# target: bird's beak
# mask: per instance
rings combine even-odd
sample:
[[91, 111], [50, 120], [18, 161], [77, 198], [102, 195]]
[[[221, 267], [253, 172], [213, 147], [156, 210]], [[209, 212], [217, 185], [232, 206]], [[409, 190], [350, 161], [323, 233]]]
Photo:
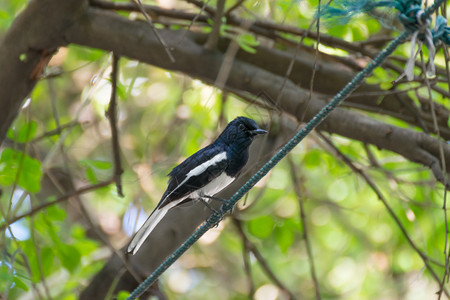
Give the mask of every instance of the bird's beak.
[[265, 130], [261, 129], [256, 129], [251, 132], [252, 134], [253, 135], [265, 134], [269, 133]]

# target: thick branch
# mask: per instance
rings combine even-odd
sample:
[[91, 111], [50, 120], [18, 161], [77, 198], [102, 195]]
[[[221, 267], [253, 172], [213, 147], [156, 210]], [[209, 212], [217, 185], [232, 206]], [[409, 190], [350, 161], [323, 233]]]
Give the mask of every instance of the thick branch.
[[[90, 9], [84, 20], [75, 26], [68, 32], [67, 39], [72, 42], [83, 45], [108, 50], [113, 50], [118, 54], [142, 61], [163, 68], [182, 72], [192, 77], [201, 79], [210, 84], [214, 84], [224, 58], [222, 53], [205, 51], [202, 45], [202, 37], [184, 31], [160, 30], [165, 40], [176, 47], [173, 51], [176, 60], [175, 64], [164, 58], [165, 53], [155, 37], [142, 22], [133, 22], [116, 15], [96, 9]], [[444, 182], [444, 177], [438, 163], [439, 151], [439, 141], [423, 133], [397, 127], [380, 122], [361, 114], [343, 109], [338, 109], [321, 125], [322, 129], [350, 138], [373, 144], [382, 149], [387, 149], [402, 155], [409, 160], [419, 163], [431, 168], [439, 181]], [[228, 79], [225, 83], [225, 89], [232, 91], [247, 92], [255, 96], [266, 95], [265, 100], [274, 105], [273, 101], [277, 98], [283, 85], [283, 78], [256, 65], [256, 57], [242, 57], [255, 65], [236, 59], [231, 67]], [[284, 86], [280, 103], [276, 104], [280, 109], [298, 118], [303, 114], [303, 106], [308, 98], [309, 92], [288, 81]], [[332, 82], [341, 80], [343, 72], [334, 67], [334, 71], [323, 62], [319, 66], [319, 70], [325, 69], [316, 73], [316, 80], [325, 86], [334, 86]], [[315, 94], [312, 98], [305, 115], [307, 121], [324, 106], [328, 96]], [[443, 144], [446, 160], [450, 163], [450, 146]], [[271, 53], [276, 54], [274, 50], [265, 50]]]
[[15, 20], [6, 34], [0, 41], [0, 65], [2, 69], [0, 73], [0, 145], [3, 141], [7, 131], [17, 114], [23, 101], [31, 91], [39, 78], [43, 69], [54, 52], [59, 46], [66, 44], [63, 38], [63, 34], [67, 28], [71, 26], [76, 18], [85, 11], [88, 2], [84, 0], [32, 0], [27, 7]]
[[[426, 106], [418, 107], [405, 91], [385, 91], [381, 89], [377, 85], [363, 84], [358, 91], [342, 104], [360, 109], [392, 116], [429, 131], [433, 128], [431, 114]], [[316, 72], [316, 78], [314, 88], [316, 92], [332, 95], [341, 89], [355, 74], [343, 66], [340, 59], [320, 52]], [[277, 75], [284, 76], [286, 70], [292, 59], [292, 54], [287, 51], [259, 47], [257, 54], [250, 54], [244, 51], [239, 52], [237, 57], [241, 60], [252, 64]], [[304, 88], [308, 88], [313, 68], [314, 57], [310, 48], [306, 47], [301, 47], [289, 78], [295, 83]], [[247, 29], [256, 34], [278, 41], [280, 38], [276, 31], [286, 32], [302, 36], [306, 33], [304, 29], [272, 23], [260, 20], [255, 22]], [[373, 58], [377, 53], [364, 47], [365, 43], [350, 43], [337, 38], [321, 34], [321, 42], [328, 46], [337, 47], [366, 55]], [[187, 15], [177, 11], [163, 9], [151, 6], [144, 6], [149, 13], [181, 20], [194, 20], [205, 23], [207, 19], [203, 16]], [[449, 117], [449, 111], [443, 106], [439, 105], [438, 114], [438, 122], [442, 136], [450, 140], [450, 131], [447, 125], [447, 121]], [[114, 3], [96, 0], [91, 2], [94, 6], [109, 9], [131, 11], [137, 8], [131, 3]], [[232, 15], [228, 15], [227, 23], [237, 26], [241, 26], [243, 20]], [[386, 67], [395, 70], [398, 74], [402, 73], [402, 68], [389, 62], [385, 62]], [[228, 41], [221, 39], [220, 52], [225, 53], [228, 46]], [[436, 86], [432, 85], [433, 89], [445, 95], [445, 91]], [[308, 36], [317, 39], [317, 33], [308, 32]], [[215, 10], [207, 5], [208, 10], [214, 16]], [[202, 6], [202, 2], [192, 1], [197, 6]], [[445, 70], [439, 70], [441, 75], [446, 75]], [[204, 44], [206, 37], [201, 38]], [[362, 67], [357, 66], [357, 71]], [[384, 43], [387, 37], [383, 37]]]

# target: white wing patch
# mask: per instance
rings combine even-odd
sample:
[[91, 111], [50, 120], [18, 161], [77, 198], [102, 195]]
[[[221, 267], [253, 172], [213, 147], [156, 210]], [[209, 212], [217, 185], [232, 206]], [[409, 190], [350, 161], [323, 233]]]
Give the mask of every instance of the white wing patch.
[[[226, 152], [225, 151], [216, 155], [209, 160], [196, 167], [187, 173], [186, 178], [174, 189], [165, 197], [165, 199], [168, 197], [193, 176], [197, 176], [204, 172], [209, 167], [227, 158]], [[183, 200], [188, 197], [185, 197], [181, 200]], [[165, 202], [163, 200], [161, 203]]]
[[[133, 254], [136, 253], [157, 225], [171, 208], [179, 204], [187, 198], [198, 199], [206, 195], [209, 196], [213, 196], [229, 185], [235, 178], [228, 176], [224, 172], [200, 189], [195, 191], [190, 194], [175, 201], [170, 202], [165, 206], [161, 208], [156, 208], [148, 218], [142, 227], [138, 231], [130, 243], [127, 250]], [[187, 173], [186, 177], [172, 192], [167, 195], [165, 199], [168, 197], [188, 180], [192, 177], [200, 175], [210, 167], [226, 159], [226, 152], [224, 151], [216, 155], [209, 160], [196, 167]], [[209, 198], [205, 198], [206, 202], [210, 200]]]
[[227, 157], [226, 152], [224, 151], [214, 156], [214, 157], [198, 166], [193, 169], [188, 173], [187, 173], [185, 181], [186, 180], [190, 178], [190, 177], [199, 175], [203, 173], [203, 172], [207, 170], [207, 168], [218, 163], [219, 162], [226, 159]]

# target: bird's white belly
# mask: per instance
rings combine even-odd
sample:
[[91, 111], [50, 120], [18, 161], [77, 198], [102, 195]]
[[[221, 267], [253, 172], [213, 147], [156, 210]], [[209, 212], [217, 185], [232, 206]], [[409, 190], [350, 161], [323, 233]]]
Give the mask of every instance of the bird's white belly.
[[[214, 179], [202, 188], [190, 194], [190, 195], [187, 197], [196, 199], [201, 197], [205, 195], [208, 196], [213, 196], [222, 190], [234, 181], [235, 178], [233, 177], [228, 176], [224, 171], [223, 173]], [[211, 199], [205, 198], [206, 201], [210, 200]]]

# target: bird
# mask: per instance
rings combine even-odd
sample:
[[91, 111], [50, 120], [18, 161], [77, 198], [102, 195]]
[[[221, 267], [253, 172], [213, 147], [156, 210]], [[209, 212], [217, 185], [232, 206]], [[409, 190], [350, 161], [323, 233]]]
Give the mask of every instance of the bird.
[[260, 129], [255, 121], [246, 117], [240, 116], [231, 121], [213, 143], [198, 151], [186, 159], [177, 166], [172, 169], [169, 174], [168, 186], [159, 203], [141, 227], [132, 238], [127, 248], [127, 253], [132, 255], [136, 254], [146, 239], [170, 209], [180, 205], [191, 201], [200, 200], [208, 206], [207, 204], [210, 199], [216, 199], [212, 197], [230, 184], [239, 176], [242, 169], [247, 163], [249, 156], [249, 147], [253, 141], [255, 136], [268, 133], [266, 130]]

